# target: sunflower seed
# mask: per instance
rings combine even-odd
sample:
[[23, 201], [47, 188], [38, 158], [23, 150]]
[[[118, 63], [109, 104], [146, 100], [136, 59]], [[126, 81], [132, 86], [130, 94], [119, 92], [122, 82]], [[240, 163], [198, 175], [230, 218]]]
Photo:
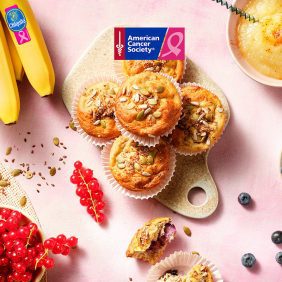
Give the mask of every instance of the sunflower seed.
[[187, 236], [191, 237], [192, 233], [189, 227], [185, 226], [183, 226], [183, 230], [184, 232]]
[[199, 102], [193, 101], [189, 103], [196, 106], [199, 106]]
[[135, 85], [133, 85], [132, 88], [136, 90], [139, 90], [140, 89], [139, 86]]
[[136, 120], [140, 121], [143, 120], [143, 119], [145, 115], [144, 116], [144, 111], [145, 110], [141, 111], [137, 114], [136, 119]]
[[22, 172], [22, 170], [18, 169], [14, 169], [13, 171], [12, 169], [11, 175], [14, 177], [19, 176]]
[[8, 147], [6, 150], [6, 155], [10, 155], [12, 151], [12, 147]]
[[117, 167], [118, 165], [118, 168], [123, 169], [124, 169], [126, 165], [123, 163], [118, 163]]
[[97, 120], [92, 124], [96, 125], [100, 125], [101, 124], [101, 120]]
[[20, 206], [23, 207], [26, 205], [27, 201], [27, 200], [26, 196], [22, 196], [24, 197], [21, 197], [20, 202]]
[[153, 67], [149, 67], [144, 70], [148, 71], [153, 71], [155, 69]]
[[165, 89], [163, 86], [159, 86], [156, 88], [156, 92], [159, 93], [163, 93]]
[[145, 116], [149, 114], [150, 113], [152, 109], [151, 108], [147, 108], [144, 113]]
[[217, 108], [217, 111], [221, 113], [223, 112], [223, 108], [219, 108], [221, 107]]
[[10, 185], [10, 182], [6, 180], [0, 180], [0, 187], [4, 188]]
[[142, 104], [138, 106], [138, 108], [143, 109], [147, 109], [148, 105], [146, 104]]
[[148, 176], [146, 177], [151, 176], [151, 174], [147, 172], [142, 172], [143, 177], [144, 176]]
[[127, 100], [127, 98], [126, 97], [122, 97], [118, 100], [120, 100], [120, 102], [126, 102]]
[[160, 118], [162, 114], [160, 111], [157, 111], [153, 113], [153, 116], [156, 118]]
[[157, 100], [155, 99], [148, 99], [148, 103], [151, 105], [156, 105], [157, 104]]
[[140, 96], [137, 92], [133, 97], [133, 101], [135, 102], [139, 102], [140, 98]]
[[58, 137], [54, 137], [53, 139], [53, 143], [55, 146], [59, 146], [60, 142], [59, 138]]
[[141, 167], [138, 163], [134, 163], [134, 169], [138, 171], [139, 169], [140, 171]]

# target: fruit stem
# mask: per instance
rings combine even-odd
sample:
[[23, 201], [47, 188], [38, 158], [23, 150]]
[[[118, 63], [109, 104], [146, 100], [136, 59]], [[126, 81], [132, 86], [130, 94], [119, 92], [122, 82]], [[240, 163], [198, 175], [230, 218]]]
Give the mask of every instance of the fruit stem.
[[31, 238], [33, 230], [34, 230], [34, 227], [32, 227], [30, 231], [29, 236], [27, 238], [27, 242], [25, 247], [27, 248], [29, 246], [29, 242]]
[[36, 259], [35, 270], [37, 269], [37, 266], [41, 259], [42, 260], [48, 253], [48, 249], [45, 249], [45, 251], [43, 255], [38, 259]]
[[88, 193], [89, 193], [92, 204], [93, 209], [96, 219], [97, 217], [97, 216], [95, 204], [94, 199], [93, 201], [91, 190], [89, 188], [88, 184], [85, 180], [83, 174], [82, 176], [81, 170], [79, 170], [80, 176], [87, 188]]

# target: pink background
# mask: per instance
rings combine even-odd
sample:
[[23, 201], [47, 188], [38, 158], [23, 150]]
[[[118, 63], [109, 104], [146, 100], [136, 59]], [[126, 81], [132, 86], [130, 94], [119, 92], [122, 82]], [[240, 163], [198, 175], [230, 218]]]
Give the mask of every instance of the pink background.
[[[282, 267], [274, 261], [275, 254], [282, 249], [271, 242], [270, 237], [273, 231], [281, 229], [282, 199], [281, 177], [279, 173], [282, 133], [281, 126], [282, 110], [282, 90], [261, 85], [247, 77], [239, 70], [229, 54], [226, 43], [225, 34], [228, 12], [222, 7], [208, 0], [158, 1], [153, 0], [133, 1], [115, 1], [57, 0], [40, 1], [30, 0], [41, 26], [51, 54], [57, 76], [57, 88], [55, 97], [41, 99], [25, 80], [20, 86], [21, 98], [21, 113], [18, 125], [6, 127], [0, 124], [0, 133], [1, 159], [5, 158], [6, 146], [15, 145], [20, 151], [14, 149], [9, 159], [16, 158], [16, 163], [27, 162], [35, 164], [32, 169], [48, 174], [42, 163], [47, 160], [50, 165], [57, 165], [60, 156], [67, 155], [67, 165], [61, 165], [62, 169], [56, 176], [48, 178], [48, 182], [57, 184], [54, 188], [42, 186], [38, 194], [36, 184], [40, 182], [38, 176], [29, 181], [22, 177], [18, 179], [32, 200], [46, 235], [51, 236], [61, 233], [78, 235], [80, 248], [68, 258], [57, 257], [57, 266], [49, 272], [49, 281], [77, 282], [104, 281], [129, 281], [129, 276], [135, 281], [144, 281], [149, 265], [125, 258], [125, 250], [135, 230], [150, 218], [157, 216], [172, 216], [178, 230], [178, 237], [168, 248], [166, 255], [178, 250], [197, 251], [214, 262], [222, 272], [225, 281], [232, 282], [236, 281], [245, 282], [253, 281], [274, 282], [282, 281]], [[64, 129], [70, 118], [60, 97], [62, 82], [78, 58], [96, 36], [106, 27], [128, 23], [133, 25], [170, 26], [185, 26], [190, 36], [186, 39], [186, 53], [195, 61], [222, 87], [230, 102], [232, 117], [229, 125], [221, 141], [211, 152], [209, 160], [210, 168], [220, 192], [220, 204], [214, 215], [205, 220], [193, 220], [175, 214], [154, 200], [146, 201], [138, 201], [127, 198], [113, 191], [105, 179], [100, 164], [99, 151], [70, 130]], [[108, 221], [105, 227], [98, 226], [86, 213], [85, 209], [79, 205], [75, 190], [68, 180], [72, 170], [72, 163], [78, 159], [94, 169], [94, 174], [100, 180], [106, 195]], [[256, 267], [252, 270], [245, 269], [240, 263], [241, 256], [247, 252], [254, 253], [258, 262]], [[236, 199], [241, 191], [248, 191], [255, 201], [251, 208], [240, 207]], [[66, 151], [53, 146], [52, 139], [58, 135], [68, 148]], [[183, 225], [189, 226], [193, 233], [191, 239], [182, 232]], [[32, 156], [30, 152], [33, 144], [37, 145]], [[40, 149], [40, 143], [44, 143], [44, 149]], [[27, 136], [26, 131], [32, 131], [31, 135]], [[27, 144], [22, 140], [27, 137]]]

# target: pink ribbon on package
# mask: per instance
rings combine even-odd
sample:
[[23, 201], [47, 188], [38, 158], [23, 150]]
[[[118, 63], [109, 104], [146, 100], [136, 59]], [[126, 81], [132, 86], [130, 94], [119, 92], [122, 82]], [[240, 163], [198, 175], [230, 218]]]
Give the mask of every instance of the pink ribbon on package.
[[183, 28], [168, 28], [162, 48], [159, 57], [159, 59], [170, 60], [184, 60], [185, 58], [185, 29]]

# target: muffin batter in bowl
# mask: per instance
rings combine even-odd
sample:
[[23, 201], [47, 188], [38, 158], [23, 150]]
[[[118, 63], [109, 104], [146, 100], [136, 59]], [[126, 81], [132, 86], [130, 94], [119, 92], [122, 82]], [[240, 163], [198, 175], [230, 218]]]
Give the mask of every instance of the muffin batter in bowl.
[[269, 77], [282, 80], [282, 0], [251, 0], [245, 8], [246, 12], [252, 14], [259, 19], [259, 22], [254, 23], [242, 18], [239, 21], [237, 32], [238, 42], [239, 49], [246, 61], [261, 73]]

